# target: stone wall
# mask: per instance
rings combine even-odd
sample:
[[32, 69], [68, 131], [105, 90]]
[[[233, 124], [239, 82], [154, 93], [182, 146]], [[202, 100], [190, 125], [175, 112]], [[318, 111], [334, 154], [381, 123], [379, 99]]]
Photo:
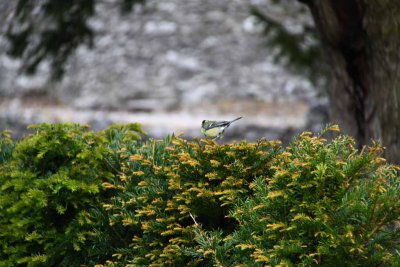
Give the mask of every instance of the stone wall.
[[[149, 114], [148, 118], [143, 117], [142, 123], [152, 124], [152, 118], [164, 113], [184, 114], [193, 118], [215, 118], [228, 119], [239, 115], [246, 116], [246, 126], [261, 126], [267, 129], [276, 129], [277, 123], [282, 130], [306, 127], [307, 121], [308, 107], [316, 102], [315, 91], [311, 83], [305, 78], [291, 73], [274, 61], [274, 51], [265, 47], [261, 29], [249, 12], [249, 3], [253, 3], [268, 11], [275, 12], [286, 18], [288, 25], [297, 26], [291, 21], [290, 14], [281, 13], [286, 9], [275, 10], [268, 0], [247, 1], [235, 0], [162, 0], [147, 0], [145, 7], [136, 7], [134, 11], [122, 17], [118, 6], [112, 0], [105, 0], [96, 6], [97, 16], [88, 21], [96, 33], [95, 48], [91, 50], [86, 47], [80, 47], [68, 63], [65, 77], [58, 83], [45, 83], [49, 71], [44, 64], [35, 77], [18, 76], [16, 71], [19, 64], [17, 60], [10, 59], [3, 54], [0, 58], [1, 79], [0, 84], [0, 93], [3, 97], [2, 105], [5, 110], [9, 110], [10, 98], [28, 95], [14, 107], [21, 109], [32, 104], [29, 97], [29, 92], [39, 95], [43, 92], [50, 94], [48, 105], [57, 104], [57, 108], [66, 108], [74, 112], [74, 117], [66, 120], [81, 121], [79, 110], [126, 111], [130, 114]], [[190, 133], [197, 123], [180, 123], [178, 114], [177, 122], [171, 123], [163, 121], [156, 124], [167, 132], [184, 129]], [[35, 120], [47, 120], [62, 121], [66, 118], [52, 119], [43, 115]], [[4, 48], [5, 42], [0, 39], [0, 49]], [[44, 109], [39, 108], [35, 113], [39, 113]]]

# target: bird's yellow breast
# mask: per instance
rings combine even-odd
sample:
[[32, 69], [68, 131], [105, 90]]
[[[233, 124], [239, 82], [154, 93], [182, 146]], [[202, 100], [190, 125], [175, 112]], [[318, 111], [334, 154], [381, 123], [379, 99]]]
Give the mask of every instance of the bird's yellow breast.
[[214, 138], [218, 136], [223, 130], [226, 127], [216, 127], [218, 128], [214, 128], [206, 130], [202, 128], [202, 130], [203, 134], [207, 136], [207, 137]]

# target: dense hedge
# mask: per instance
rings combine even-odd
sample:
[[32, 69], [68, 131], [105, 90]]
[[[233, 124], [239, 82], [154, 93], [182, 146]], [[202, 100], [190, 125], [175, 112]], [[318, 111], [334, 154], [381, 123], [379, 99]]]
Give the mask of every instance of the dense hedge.
[[[347, 136], [339, 136], [329, 144], [320, 136], [313, 136], [309, 133], [304, 133], [297, 138], [280, 154], [275, 158], [272, 167], [274, 175], [258, 177], [249, 185], [252, 191], [249, 197], [237, 200], [235, 206], [230, 212], [230, 216], [241, 224], [234, 233], [208, 232], [200, 228], [197, 232], [197, 239], [201, 242], [202, 251], [209, 251], [209, 256], [217, 266], [301, 266], [400, 266], [400, 229], [399, 225], [400, 205], [400, 181], [395, 167], [386, 164], [384, 159], [380, 157], [382, 150], [377, 144], [360, 152], [354, 148], [354, 141]], [[219, 243], [207, 242], [214, 239]]]
[[[35, 133], [16, 143], [6, 131], [0, 137], [0, 266], [267, 266], [400, 266], [399, 248], [400, 182], [395, 166], [386, 163], [381, 156], [382, 149], [377, 144], [358, 152], [351, 137], [339, 135], [330, 142], [323, 139], [323, 133], [315, 136], [310, 133], [299, 135], [288, 147], [283, 148], [278, 141], [261, 140], [257, 143], [239, 143], [219, 145], [212, 141], [200, 140], [189, 141], [173, 136], [160, 140], [139, 141], [142, 132], [138, 124], [112, 126], [104, 131], [95, 133], [82, 126], [70, 124], [42, 124], [34, 126]], [[326, 130], [339, 131], [335, 125]]]

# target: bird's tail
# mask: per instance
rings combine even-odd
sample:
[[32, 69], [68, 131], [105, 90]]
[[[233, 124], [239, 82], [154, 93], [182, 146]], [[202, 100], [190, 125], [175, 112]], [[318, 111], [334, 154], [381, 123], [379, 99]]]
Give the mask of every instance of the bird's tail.
[[231, 121], [230, 122], [230, 123], [234, 122], [242, 118], [243, 117], [239, 117], [235, 119]]

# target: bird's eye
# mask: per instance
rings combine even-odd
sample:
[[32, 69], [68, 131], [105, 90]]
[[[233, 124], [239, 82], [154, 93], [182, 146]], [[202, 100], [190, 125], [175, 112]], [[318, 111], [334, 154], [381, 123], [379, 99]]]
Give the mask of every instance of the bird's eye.
[[203, 125], [205, 122], [205, 120], [203, 120], [202, 123]]

